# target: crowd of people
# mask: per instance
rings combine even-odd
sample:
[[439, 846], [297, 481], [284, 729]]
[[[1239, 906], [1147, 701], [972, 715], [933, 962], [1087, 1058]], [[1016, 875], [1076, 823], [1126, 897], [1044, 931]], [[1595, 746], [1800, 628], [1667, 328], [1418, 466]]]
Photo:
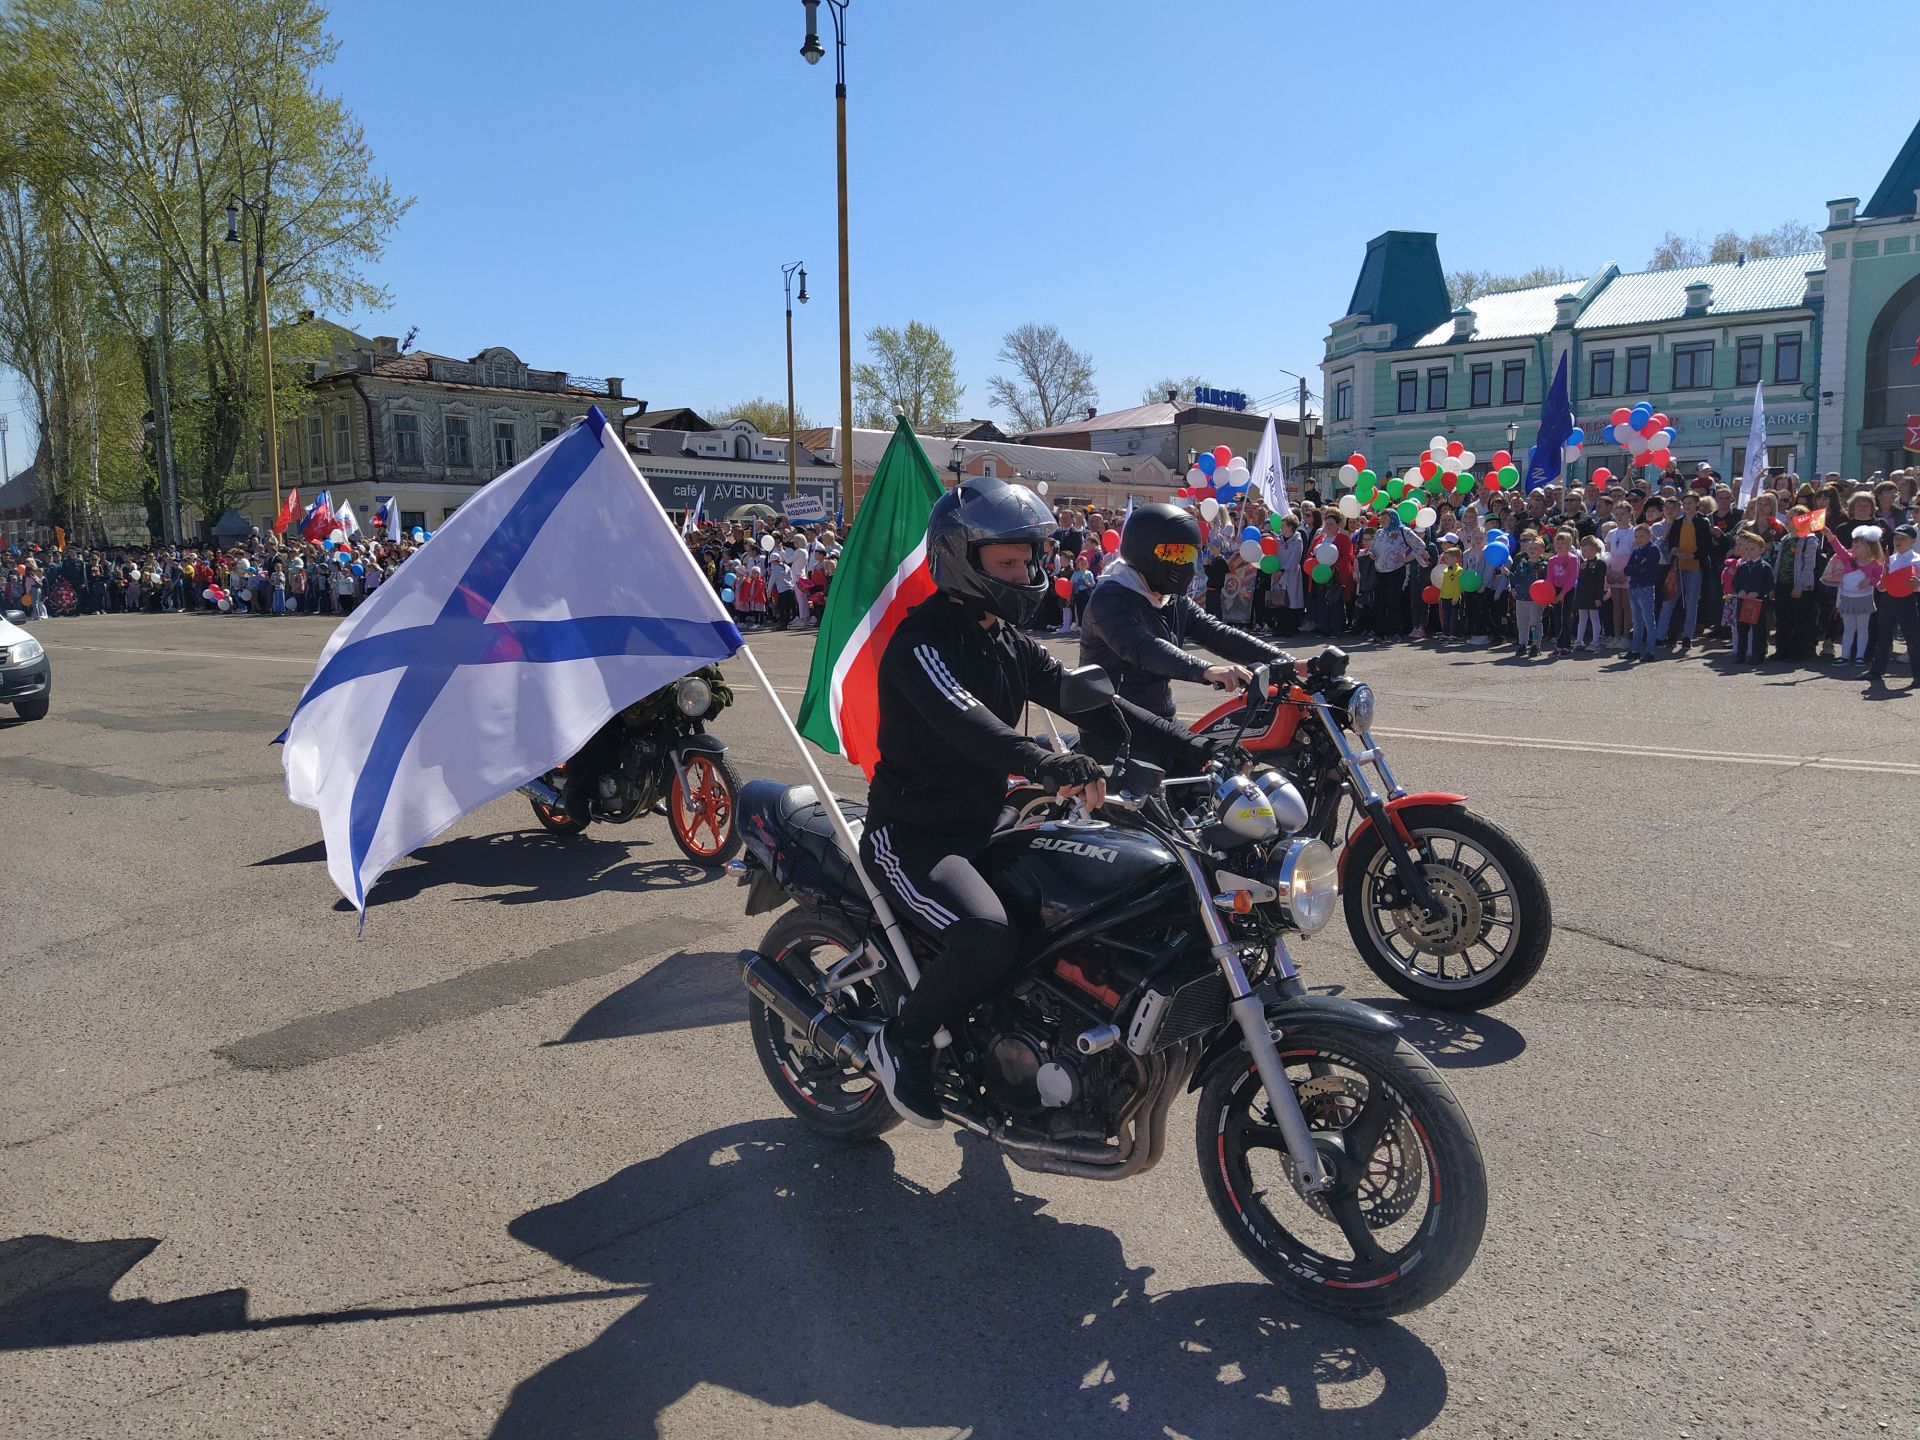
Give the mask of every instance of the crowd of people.
[[817, 627], [842, 550], [836, 530], [826, 525], [810, 531], [787, 527], [766, 528], [757, 523], [720, 521], [701, 524], [686, 539], [696, 561], [742, 629], [805, 629]]

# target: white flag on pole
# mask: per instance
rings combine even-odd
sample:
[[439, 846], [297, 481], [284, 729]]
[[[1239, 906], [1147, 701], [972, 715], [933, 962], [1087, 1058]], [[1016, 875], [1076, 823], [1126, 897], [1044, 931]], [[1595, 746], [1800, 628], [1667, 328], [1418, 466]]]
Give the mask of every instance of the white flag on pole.
[[475, 494], [334, 632], [282, 738], [288, 798], [319, 811], [332, 881], [364, 916], [367, 892], [385, 869], [463, 816], [570, 758], [616, 712], [699, 667], [733, 655], [742, 639], [656, 498], [596, 406], [589, 416]]
[[1767, 467], [1766, 457], [1767, 445], [1762, 385], [1758, 382], [1755, 388], [1750, 432], [1738, 502], [1743, 511], [1759, 492]]
[[343, 501], [336, 512], [336, 525], [350, 540], [360, 532], [360, 527], [350, 502]]
[[1250, 482], [1273, 515], [1284, 518], [1291, 514], [1283, 462], [1278, 444], [1274, 418], [1269, 414], [1259, 446], [1250, 469]]
[[700, 493], [693, 508], [688, 511], [683, 521], [682, 530], [683, 536], [692, 534], [702, 520], [707, 490], [703, 488]]

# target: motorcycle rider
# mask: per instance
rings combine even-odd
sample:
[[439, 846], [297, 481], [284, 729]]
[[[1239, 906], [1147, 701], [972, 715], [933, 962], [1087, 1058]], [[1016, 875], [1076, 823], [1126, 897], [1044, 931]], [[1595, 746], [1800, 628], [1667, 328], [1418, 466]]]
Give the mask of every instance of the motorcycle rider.
[[1124, 742], [1139, 756], [1178, 774], [1203, 769], [1211, 751], [1186, 732], [1120, 700], [1074, 715], [1089, 753], [1056, 753], [1015, 729], [1029, 701], [1064, 714], [1063, 668], [1039, 642], [1021, 632], [1038, 611], [1048, 586], [1039, 559], [1056, 520], [1034, 492], [993, 478], [971, 477], [938, 499], [930, 516], [926, 544], [935, 593], [905, 615], [886, 647], [877, 675], [878, 751], [860, 853], [865, 868], [903, 922], [938, 941], [939, 952], [924, 964], [919, 984], [868, 1047], [872, 1071], [898, 1113], [918, 1126], [937, 1127], [943, 1118], [933, 1079], [934, 1037], [997, 987], [1020, 956], [1020, 934], [1037, 920], [1038, 894], [1014, 850], [988, 848], [996, 829], [1011, 818], [1005, 801], [1008, 775], [1025, 775], [1097, 809], [1106, 795], [1099, 757], [1110, 759]]
[[[1250, 679], [1247, 664], [1292, 665], [1290, 654], [1208, 614], [1188, 597], [1201, 547], [1200, 523], [1191, 512], [1167, 503], [1138, 506], [1125, 522], [1119, 553], [1121, 563], [1108, 566], [1092, 592], [1082, 624], [1081, 664], [1098, 664], [1111, 676], [1120, 697], [1169, 721], [1175, 713], [1171, 679], [1211, 683], [1223, 689], [1239, 689]], [[1233, 663], [1211, 664], [1186, 652], [1173, 638], [1177, 632]]]

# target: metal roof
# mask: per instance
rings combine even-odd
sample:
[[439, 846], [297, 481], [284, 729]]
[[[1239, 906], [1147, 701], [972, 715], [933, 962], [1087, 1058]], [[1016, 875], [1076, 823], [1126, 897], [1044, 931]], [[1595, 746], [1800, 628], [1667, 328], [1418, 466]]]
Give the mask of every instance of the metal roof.
[[[1045, 479], [1053, 485], [1077, 486], [1071, 493], [1092, 493], [1089, 487], [1105, 483], [1147, 483], [1133, 477], [1155, 459], [1151, 456], [1123, 456], [1105, 451], [1071, 450], [994, 441], [947, 440], [942, 436], [921, 434], [917, 437], [935, 469], [944, 475], [956, 445], [962, 448], [966, 462], [987, 456], [1003, 460], [1015, 473], [999, 477]], [[855, 472], [872, 475], [895, 431], [855, 427]], [[1169, 475], [1161, 484], [1180, 484]]]
[[1867, 204], [1858, 212], [1859, 218], [1891, 218], [1904, 217], [1915, 213], [1916, 190], [1920, 190], [1920, 123], [1917, 124]]
[[1687, 318], [1686, 289], [1690, 283], [1705, 281], [1713, 286], [1707, 316], [1797, 308], [1805, 305], [1806, 272], [1823, 265], [1824, 252], [1816, 251], [1800, 254], [1621, 275], [1606, 284], [1580, 317], [1576, 325], [1580, 331], [1659, 323]]
[[[1553, 328], [1557, 314], [1556, 301], [1561, 295], [1573, 292], [1585, 282], [1575, 280], [1519, 290], [1483, 295], [1467, 303], [1466, 308], [1474, 312], [1475, 324], [1469, 339], [1474, 342], [1531, 337], [1546, 333]], [[1416, 348], [1444, 345], [1452, 341], [1454, 329], [1452, 318], [1422, 335], [1414, 344]]]
[[1181, 409], [1190, 408], [1182, 404], [1160, 401], [1096, 415], [1027, 432], [1031, 435], [1059, 435], [1118, 429], [1141, 428], [1174, 424]]

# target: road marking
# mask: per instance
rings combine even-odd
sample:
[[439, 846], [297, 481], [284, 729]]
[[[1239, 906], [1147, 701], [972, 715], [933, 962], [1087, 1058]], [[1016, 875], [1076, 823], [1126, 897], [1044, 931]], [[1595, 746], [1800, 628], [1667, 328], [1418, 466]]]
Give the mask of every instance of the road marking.
[[295, 657], [233, 652], [206, 652], [186, 650], [142, 648], [125, 648], [63, 643], [54, 648], [61, 652], [68, 650], [129, 655], [148, 657], [159, 656], [264, 662], [301, 665], [311, 670], [317, 664], [317, 657]]
[[1445, 732], [1430, 732], [1377, 728], [1371, 733], [1380, 738], [1581, 753], [1628, 758], [1671, 759], [1735, 765], [1757, 765], [1784, 768], [1801, 768], [1920, 777], [1920, 764], [1816, 756], [1686, 750], [1608, 742], [1569, 741], [1540, 737], [1523, 737]]

